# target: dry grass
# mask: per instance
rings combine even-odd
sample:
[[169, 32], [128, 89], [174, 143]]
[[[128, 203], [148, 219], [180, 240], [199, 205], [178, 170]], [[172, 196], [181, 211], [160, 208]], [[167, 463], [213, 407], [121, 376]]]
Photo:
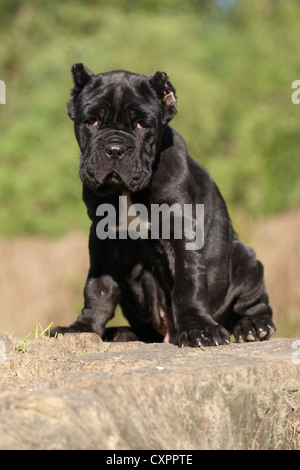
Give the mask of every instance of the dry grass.
[[[74, 233], [59, 239], [47, 239], [39, 237], [23, 238], [14, 238], [0, 241], [0, 297], [1, 301], [0, 312], [0, 331], [7, 331], [17, 336], [24, 336], [34, 327], [36, 315], [42, 325], [71, 323], [79, 313], [82, 305], [82, 292], [88, 268], [88, 234]], [[256, 250], [258, 258], [262, 260], [265, 266], [266, 283], [274, 311], [274, 315], [278, 330], [277, 336], [300, 336], [300, 249], [299, 244], [300, 222], [300, 210], [258, 223], [248, 218], [243, 218], [243, 229], [240, 234], [243, 241], [253, 246]]]
[[47, 239], [39, 237], [21, 238], [14, 238], [0, 241], [0, 257], [1, 261], [0, 274], [0, 297], [1, 301], [0, 314], [0, 329], [21, 336], [34, 328], [36, 313], [41, 325], [50, 324], [71, 323], [79, 314], [83, 288], [88, 268], [87, 236], [77, 233], [58, 239]]
[[273, 307], [275, 319], [277, 319], [279, 333], [283, 336], [287, 336], [291, 337], [300, 336], [300, 235], [300, 211], [295, 211], [267, 221], [260, 222], [253, 238], [254, 244], [256, 248], [258, 258], [262, 260], [265, 266], [265, 273], [266, 283], [270, 296], [270, 301]]

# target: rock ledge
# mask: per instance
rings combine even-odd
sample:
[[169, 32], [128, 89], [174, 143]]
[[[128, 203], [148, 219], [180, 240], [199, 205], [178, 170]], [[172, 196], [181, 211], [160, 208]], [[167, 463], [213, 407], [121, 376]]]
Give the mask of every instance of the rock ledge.
[[65, 335], [55, 339], [43, 338], [26, 345], [26, 353], [16, 352], [17, 339], [5, 334], [0, 336], [0, 449], [92, 449], [115, 450], [273, 449], [300, 449], [300, 353], [300, 344], [291, 339], [276, 338], [266, 342], [239, 344], [201, 349], [187, 348], [180, 349], [169, 344], [119, 343], [105, 343], [95, 334]]

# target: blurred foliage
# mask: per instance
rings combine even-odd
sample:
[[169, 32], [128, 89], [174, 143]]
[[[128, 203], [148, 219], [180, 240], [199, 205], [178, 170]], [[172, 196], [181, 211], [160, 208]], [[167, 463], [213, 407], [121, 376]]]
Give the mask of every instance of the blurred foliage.
[[157, 70], [166, 71], [177, 90], [179, 111], [172, 124], [184, 137], [191, 155], [208, 169], [218, 184], [230, 207], [243, 207], [252, 215], [272, 214], [299, 206], [300, 198], [299, 176], [300, 172], [300, 106], [291, 104], [292, 82], [300, 77], [298, 46], [300, 38], [300, 12], [298, 0], [163, 0], [113, 0], [109, 2], [102, 0], [73, 1], [0, 0], [0, 79], [6, 82], [6, 105], [0, 105], [0, 234], [33, 233], [60, 234], [67, 230], [86, 228], [89, 224], [81, 198], [81, 185], [78, 174], [79, 151], [73, 134], [72, 123], [67, 116], [65, 106], [72, 84], [70, 69], [74, 62], [83, 62], [97, 73], [121, 68], [150, 75]]

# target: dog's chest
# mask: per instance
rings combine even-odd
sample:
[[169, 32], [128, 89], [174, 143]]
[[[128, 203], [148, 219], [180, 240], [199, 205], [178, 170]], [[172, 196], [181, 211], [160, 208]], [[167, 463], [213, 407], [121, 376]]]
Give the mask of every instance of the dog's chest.
[[150, 237], [149, 233], [151, 226], [149, 220], [149, 216], [147, 208], [145, 205], [133, 202], [131, 196], [129, 192], [123, 189], [121, 196], [119, 198], [119, 217], [118, 217], [116, 229], [120, 238], [120, 233], [122, 233], [121, 238], [129, 238], [135, 240], [140, 238], [143, 239], [147, 239]]

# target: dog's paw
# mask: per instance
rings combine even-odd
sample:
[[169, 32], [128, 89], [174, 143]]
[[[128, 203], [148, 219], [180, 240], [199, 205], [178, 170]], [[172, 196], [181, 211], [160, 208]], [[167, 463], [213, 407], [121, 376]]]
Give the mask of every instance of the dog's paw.
[[202, 328], [196, 329], [191, 329], [183, 332], [179, 334], [177, 343], [179, 347], [192, 346], [190, 347], [212, 346], [225, 345], [230, 343], [230, 338], [229, 334], [226, 329], [219, 325], [215, 326], [206, 326]]
[[259, 316], [248, 317], [244, 317], [234, 326], [233, 333], [235, 338], [238, 343], [258, 341], [265, 340], [269, 339], [272, 334], [277, 330], [270, 316], [268, 315], [257, 315]]
[[59, 334], [73, 333], [75, 332], [75, 330], [69, 327], [64, 327], [58, 326], [50, 329], [50, 337], [55, 337]]
[[122, 342], [139, 341], [139, 338], [135, 333], [130, 327], [108, 327], [110, 328], [106, 328], [102, 337], [103, 341], [116, 342]]
[[87, 323], [83, 323], [79, 321], [76, 321], [70, 325], [66, 327], [62, 326], [52, 327], [50, 330], [50, 337], [55, 337], [59, 334], [63, 335], [69, 333], [79, 333], [84, 332], [82, 333], [97, 332]]

